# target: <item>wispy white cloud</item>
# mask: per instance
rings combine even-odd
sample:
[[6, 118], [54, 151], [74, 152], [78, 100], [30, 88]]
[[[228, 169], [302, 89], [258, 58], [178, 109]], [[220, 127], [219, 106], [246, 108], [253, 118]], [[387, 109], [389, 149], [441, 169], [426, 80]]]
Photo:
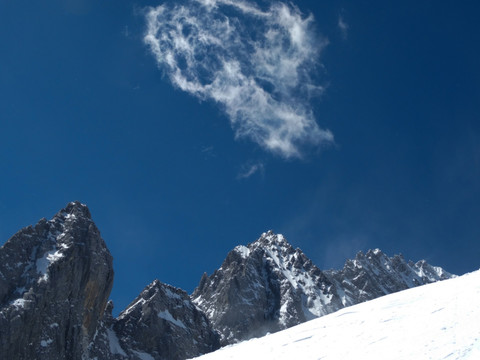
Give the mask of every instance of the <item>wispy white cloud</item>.
[[344, 19], [342, 15], [340, 15], [338, 19], [338, 24], [337, 22], [338, 27], [340, 30], [343, 38], [346, 39], [348, 35], [349, 26]]
[[205, 160], [209, 159], [214, 158], [217, 156], [216, 154], [213, 146], [203, 146], [200, 150], [203, 155]]
[[267, 150], [287, 158], [300, 157], [302, 146], [307, 144], [316, 146], [334, 142], [331, 131], [321, 129], [316, 122], [310, 102], [313, 96], [319, 96], [325, 89], [313, 79], [319, 66], [319, 55], [328, 42], [313, 32], [313, 16], [304, 16], [295, 6], [273, 1], [268, 8], [261, 8], [252, 2], [239, 0], [187, 0], [180, 5], [164, 4], [154, 8], [149, 8], [146, 14], [147, 28], [144, 40], [155, 57], [159, 66], [166, 74], [174, 86], [202, 100], [214, 100], [228, 116], [237, 137], [251, 139]]
[[257, 173], [259, 173], [263, 174], [265, 169], [264, 163], [258, 162], [253, 164], [252, 163], [244, 165], [239, 173], [237, 178], [240, 179], [245, 179], [250, 177]]

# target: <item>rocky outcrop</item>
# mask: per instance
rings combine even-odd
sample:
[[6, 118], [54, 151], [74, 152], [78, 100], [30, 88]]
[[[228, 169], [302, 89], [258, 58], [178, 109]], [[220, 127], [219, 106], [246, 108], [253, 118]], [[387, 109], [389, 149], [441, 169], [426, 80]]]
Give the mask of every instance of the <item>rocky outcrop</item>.
[[194, 303], [206, 313], [213, 325], [221, 333], [223, 345], [287, 328], [336, 310], [341, 302], [330, 280], [303, 253], [300, 249], [294, 249], [282, 235], [277, 235], [272, 232], [266, 232], [257, 241], [246, 246], [238, 246], [228, 254], [221, 267], [208, 278], [205, 274], [192, 295]]
[[345, 307], [401, 290], [452, 277], [452, 275], [437, 267], [432, 267], [422, 260], [416, 264], [406, 262], [400, 254], [390, 258], [377, 249], [369, 251], [365, 255], [360, 252], [354, 260], [348, 260], [341, 271], [322, 271], [299, 249], [294, 249], [282, 235], [277, 235], [270, 231], [248, 246], [238, 246], [228, 254], [221, 267], [210, 276], [204, 275], [192, 296], [194, 303], [205, 312], [215, 328], [220, 334], [223, 345], [263, 335], [293, 326], [311, 319], [331, 313]]
[[213, 351], [219, 348], [219, 335], [213, 331], [206, 316], [191, 302], [188, 294], [182, 290], [155, 280], [118, 316], [111, 329], [118, 340], [118, 345], [112, 346], [114, 353], [125, 356], [132, 359], [139, 358], [145, 353], [158, 360], [179, 360], [193, 357]]
[[152, 284], [148, 285], [115, 320], [112, 316], [113, 302], [108, 302], [105, 314], [98, 328], [90, 353], [93, 359], [110, 360], [181, 360], [198, 356], [219, 349], [219, 335], [212, 328], [207, 318], [191, 301], [188, 295], [182, 290], [155, 280]]
[[87, 207], [79, 202], [72, 202], [48, 221], [42, 218], [35, 226], [30, 226], [19, 231], [0, 248], [0, 359], [37, 360], [84, 359], [107, 360], [163, 359], [178, 360], [196, 356], [215, 350], [219, 347], [218, 335], [211, 327], [208, 319], [192, 302], [184, 291], [162, 283], [157, 280], [148, 286], [115, 320], [112, 316], [113, 302], [107, 302], [113, 283], [112, 258], [93, 221]]
[[358, 252], [354, 260], [347, 260], [342, 270], [333, 270], [325, 271], [326, 275], [339, 291], [343, 306], [347, 306], [374, 299], [378, 297], [414, 287], [450, 278], [454, 276], [439, 267], [430, 266], [424, 259], [416, 263], [410, 262], [406, 262], [402, 255], [396, 255], [390, 258], [378, 249], [366, 251], [366, 253]]
[[3, 359], [79, 359], [88, 358], [90, 348], [100, 320], [103, 315], [113, 283], [112, 258], [97, 228], [91, 219], [90, 213], [87, 207], [77, 202], [69, 204], [49, 221], [42, 219], [34, 226], [30, 226], [19, 231], [0, 248], [0, 353]]

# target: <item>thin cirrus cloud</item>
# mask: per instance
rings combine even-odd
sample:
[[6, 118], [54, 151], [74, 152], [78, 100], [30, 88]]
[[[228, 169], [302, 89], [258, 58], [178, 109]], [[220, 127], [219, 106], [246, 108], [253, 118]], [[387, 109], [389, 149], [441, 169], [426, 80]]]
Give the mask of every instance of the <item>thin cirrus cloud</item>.
[[343, 38], [346, 39], [348, 35], [349, 25], [345, 22], [344, 18], [340, 15], [338, 19], [338, 26], [341, 32]]
[[255, 174], [259, 172], [259, 173], [263, 174], [265, 168], [263, 163], [259, 162], [256, 163], [244, 165], [241, 170], [237, 177], [237, 179], [245, 179], [249, 178]]
[[146, 15], [147, 30], [144, 39], [159, 65], [174, 86], [202, 100], [211, 100], [220, 106], [229, 118], [237, 138], [246, 138], [255, 142], [268, 151], [286, 158], [301, 157], [303, 145], [321, 146], [334, 142], [332, 133], [319, 127], [312, 112], [311, 99], [325, 90], [312, 79], [320, 66], [319, 55], [328, 42], [313, 31], [313, 15], [304, 17], [297, 7], [274, 1], [265, 9], [250, 1], [216, 0], [187, 0], [179, 4], [163, 4], [157, 7], [148, 8]]

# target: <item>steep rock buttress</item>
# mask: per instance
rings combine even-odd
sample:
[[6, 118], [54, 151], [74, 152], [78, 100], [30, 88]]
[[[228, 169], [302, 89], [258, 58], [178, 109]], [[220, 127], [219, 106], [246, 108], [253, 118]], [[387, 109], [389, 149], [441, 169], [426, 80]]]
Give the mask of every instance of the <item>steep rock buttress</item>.
[[103, 315], [113, 283], [112, 257], [92, 220], [88, 207], [78, 202], [71, 202], [50, 220], [42, 219], [34, 226], [29, 226], [19, 231], [0, 248], [0, 353], [4, 359], [87, 359], [100, 320]]

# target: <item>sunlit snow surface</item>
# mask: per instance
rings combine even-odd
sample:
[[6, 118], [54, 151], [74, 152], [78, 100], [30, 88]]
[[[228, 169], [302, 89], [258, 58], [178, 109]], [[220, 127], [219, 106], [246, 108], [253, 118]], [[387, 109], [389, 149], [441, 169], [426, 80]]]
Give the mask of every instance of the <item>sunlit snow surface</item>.
[[202, 360], [227, 359], [302, 359], [437, 359], [480, 359], [480, 270], [454, 279], [439, 282], [407, 290], [343, 309], [339, 311], [280, 332], [227, 347], [201, 357]]

